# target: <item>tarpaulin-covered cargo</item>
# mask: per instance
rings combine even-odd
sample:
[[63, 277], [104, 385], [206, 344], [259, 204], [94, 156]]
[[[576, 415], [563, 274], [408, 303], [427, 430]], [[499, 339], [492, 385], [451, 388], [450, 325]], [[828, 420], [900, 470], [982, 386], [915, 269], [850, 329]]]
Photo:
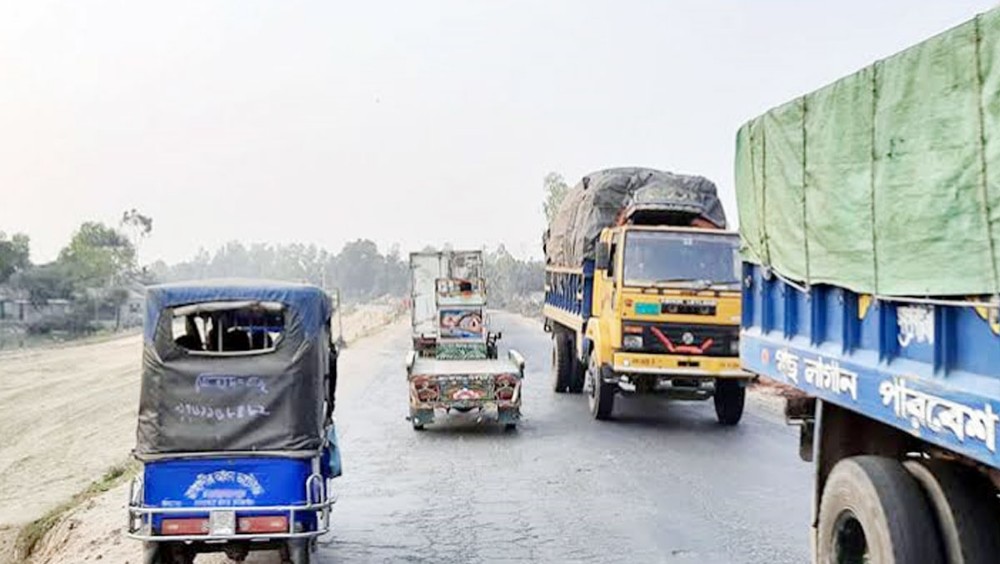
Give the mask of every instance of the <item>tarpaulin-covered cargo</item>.
[[[577, 267], [585, 260], [594, 258], [595, 243], [602, 229], [611, 226], [630, 203], [649, 205], [654, 203], [662, 209], [702, 218], [721, 228], [725, 227], [725, 215], [714, 184], [704, 177], [683, 175], [648, 168], [629, 167], [607, 169], [587, 175], [567, 193], [551, 222], [544, 241], [547, 264]], [[640, 202], [630, 201], [641, 189]]]
[[858, 292], [897, 296], [919, 295], [948, 296], [1000, 293], [1000, 10], [995, 10], [764, 114], [744, 125], [737, 135], [736, 180], [741, 232], [746, 260], [767, 266], [786, 277], [809, 284], [835, 284]]
[[[148, 288], [144, 334], [142, 383], [138, 419], [136, 456], [143, 459], [194, 453], [243, 452], [307, 457], [316, 455], [323, 443], [325, 380], [330, 371], [329, 342], [330, 299], [322, 290], [313, 286], [276, 282], [226, 280], [155, 286]], [[183, 340], [192, 338], [199, 342], [196, 346]], [[228, 321], [220, 326], [223, 314]]]

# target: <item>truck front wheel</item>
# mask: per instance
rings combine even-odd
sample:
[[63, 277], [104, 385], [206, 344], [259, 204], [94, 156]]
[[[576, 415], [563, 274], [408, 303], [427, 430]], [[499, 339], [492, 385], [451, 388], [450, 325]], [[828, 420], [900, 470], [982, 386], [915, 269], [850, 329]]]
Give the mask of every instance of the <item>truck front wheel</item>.
[[566, 331], [560, 330], [556, 330], [553, 334], [552, 364], [553, 378], [553, 388], [556, 393], [565, 393], [570, 386], [571, 375], [574, 363], [574, 355], [572, 349], [572, 341], [570, 335]]
[[600, 369], [591, 353], [586, 372], [586, 382], [584, 387], [587, 394], [589, 408], [593, 417], [598, 420], [607, 420], [611, 418], [617, 385], [611, 383], [606, 383], [601, 376]]
[[718, 421], [723, 425], [734, 426], [738, 424], [741, 419], [744, 410], [746, 389], [738, 380], [730, 380], [718, 379], [715, 384], [714, 403]]
[[902, 564], [919, 562], [923, 564], [938, 564], [943, 562], [938, 533], [923, 494], [916, 482], [898, 461], [884, 457], [866, 455], [848, 458], [838, 462], [831, 472], [823, 490], [820, 506], [817, 536], [817, 561], [823, 563], [856, 563], [877, 562], [881, 564]]
[[574, 394], [578, 394], [582, 392], [584, 387], [586, 375], [588, 368], [587, 364], [581, 361], [576, 357], [575, 348], [571, 343], [571, 349], [573, 358], [572, 367], [568, 384], [568, 391]]

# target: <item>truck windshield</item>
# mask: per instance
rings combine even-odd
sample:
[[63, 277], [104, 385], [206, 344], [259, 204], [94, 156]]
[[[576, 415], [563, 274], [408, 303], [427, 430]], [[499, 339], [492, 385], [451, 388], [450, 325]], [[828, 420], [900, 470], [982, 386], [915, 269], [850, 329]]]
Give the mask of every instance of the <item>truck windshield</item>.
[[732, 235], [642, 231], [631, 231], [626, 236], [624, 255], [624, 284], [630, 286], [647, 286], [670, 283], [686, 283], [706, 286], [738, 284], [738, 238]]

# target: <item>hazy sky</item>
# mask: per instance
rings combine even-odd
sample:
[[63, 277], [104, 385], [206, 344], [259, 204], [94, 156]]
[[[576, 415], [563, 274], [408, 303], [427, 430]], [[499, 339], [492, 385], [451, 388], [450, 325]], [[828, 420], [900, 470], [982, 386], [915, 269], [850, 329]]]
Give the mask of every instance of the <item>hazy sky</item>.
[[742, 121], [958, 23], [997, 3], [984, 0], [855, 0], [443, 1], [269, 2], [5, 1], [0, 2], [0, 231], [29, 233], [35, 262], [51, 260], [82, 220], [116, 222], [125, 208], [136, 207], [154, 218], [154, 234], [143, 249], [143, 260], [180, 260], [229, 240], [315, 243], [337, 251], [346, 240], [370, 237], [384, 247], [398, 242], [404, 251], [449, 241], [459, 247], [504, 244], [516, 254], [540, 256], [542, 176], [556, 170], [573, 183], [586, 172], [610, 166], [641, 165], [706, 175], [718, 183], [731, 220], [736, 214], [731, 178], [735, 131]]

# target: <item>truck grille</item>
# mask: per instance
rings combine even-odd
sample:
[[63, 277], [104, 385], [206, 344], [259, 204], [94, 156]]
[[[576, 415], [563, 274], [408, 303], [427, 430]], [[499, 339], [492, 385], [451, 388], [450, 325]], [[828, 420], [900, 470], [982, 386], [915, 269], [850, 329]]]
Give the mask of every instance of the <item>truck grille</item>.
[[623, 334], [626, 339], [630, 335], [642, 335], [642, 348], [623, 348], [627, 352], [700, 356], [731, 357], [738, 355], [739, 326], [662, 323], [626, 323]]

